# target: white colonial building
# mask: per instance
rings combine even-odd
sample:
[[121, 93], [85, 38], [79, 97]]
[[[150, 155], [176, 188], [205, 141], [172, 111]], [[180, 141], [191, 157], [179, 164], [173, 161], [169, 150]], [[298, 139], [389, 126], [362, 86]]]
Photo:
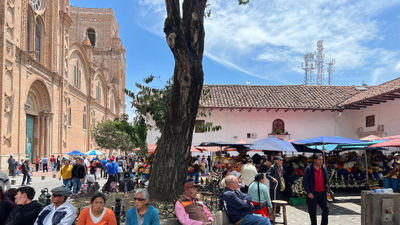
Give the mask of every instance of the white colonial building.
[[[375, 86], [322, 86], [300, 85], [266, 86], [244, 85], [204, 85], [207, 94], [201, 98], [201, 111], [211, 112], [209, 116], [197, 118], [196, 124], [211, 122], [215, 125], [220, 125], [222, 129], [215, 132], [199, 132], [195, 129], [192, 144], [196, 145], [202, 142], [217, 141], [237, 142], [238, 140], [245, 139], [249, 142], [264, 138], [270, 135], [274, 135], [286, 140], [311, 138], [321, 136], [339, 136], [351, 138], [360, 138], [370, 135], [387, 136], [400, 134], [400, 78]], [[148, 133], [147, 143], [155, 143], [160, 134], [153, 130]]]

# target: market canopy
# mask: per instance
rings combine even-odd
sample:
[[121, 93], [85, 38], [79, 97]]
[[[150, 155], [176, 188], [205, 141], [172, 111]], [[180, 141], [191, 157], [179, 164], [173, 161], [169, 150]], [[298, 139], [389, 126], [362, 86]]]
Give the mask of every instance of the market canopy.
[[305, 145], [303, 145], [292, 143], [293, 146], [297, 151], [298, 152], [316, 153], [321, 153], [323, 152], [319, 149], [313, 148], [311, 148]]
[[380, 140], [387, 140], [396, 139], [400, 139], [400, 135], [396, 135], [392, 136], [384, 137], [377, 139]]
[[92, 156], [104, 155], [104, 153], [98, 150], [91, 150], [85, 153], [88, 155], [94, 155]]
[[400, 139], [393, 139], [391, 140], [379, 143], [369, 146], [370, 147], [400, 147]]
[[81, 152], [78, 150], [73, 150], [72, 152], [66, 153], [66, 155], [75, 156], [85, 156], [86, 154]]
[[[224, 147], [225, 148], [233, 148], [238, 150], [239, 151], [249, 150], [249, 146], [253, 144], [231, 143], [233, 142], [224, 142], [220, 141], [222, 142], [203, 142], [198, 145], [198, 149], [200, 147], [202, 150], [204, 146], [205, 147], [204, 150], [209, 151], [222, 151]], [[207, 150], [209, 149], [214, 149], [212, 150]], [[220, 148], [215, 148], [218, 147]]]
[[296, 150], [290, 142], [284, 141], [280, 139], [273, 136], [269, 136], [269, 137], [256, 141], [252, 143], [253, 145], [249, 147], [253, 150], [273, 151], [278, 151], [293, 152], [297, 152]]
[[[148, 152], [149, 154], [153, 154], [155, 151], [157, 147], [157, 145], [158, 144], [155, 143], [147, 145]], [[202, 150], [195, 148], [197, 147], [192, 146], [191, 147], [190, 151], [193, 152], [197, 152], [201, 153], [202, 151]], [[133, 151], [138, 151], [140, 150], [139, 146], [138, 148], [133, 149]]]
[[372, 141], [381, 139], [382, 138], [374, 135], [370, 135], [365, 137], [364, 137], [359, 140], [369, 141]]
[[298, 144], [311, 145], [317, 145], [336, 144], [356, 144], [362, 143], [366, 142], [361, 140], [355, 139], [345, 138], [337, 136], [335, 137], [324, 136], [320, 136], [320, 137], [298, 140], [292, 143]]

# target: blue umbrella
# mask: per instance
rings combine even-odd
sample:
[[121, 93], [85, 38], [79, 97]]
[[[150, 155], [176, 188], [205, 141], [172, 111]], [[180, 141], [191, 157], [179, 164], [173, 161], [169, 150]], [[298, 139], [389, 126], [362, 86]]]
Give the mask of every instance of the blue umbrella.
[[85, 153], [88, 155], [94, 155], [95, 156], [100, 155], [104, 155], [104, 153], [98, 150], [89, 150], [91, 151]]
[[86, 154], [81, 152], [78, 150], [73, 150], [72, 152], [66, 153], [66, 155], [70, 155], [75, 156], [73, 155], [78, 156], [85, 156]]
[[336, 144], [358, 144], [367, 142], [365, 141], [364, 141], [356, 139], [345, 138], [337, 136], [335, 137], [324, 136], [320, 136], [320, 137], [313, 138], [300, 140], [295, 141], [294, 143], [298, 144], [311, 145], [317, 145]]
[[251, 149], [257, 150], [276, 151], [296, 152], [298, 152], [296, 150], [290, 142], [284, 141], [273, 136], [269, 136], [269, 137], [253, 142], [253, 146], [251, 146]]

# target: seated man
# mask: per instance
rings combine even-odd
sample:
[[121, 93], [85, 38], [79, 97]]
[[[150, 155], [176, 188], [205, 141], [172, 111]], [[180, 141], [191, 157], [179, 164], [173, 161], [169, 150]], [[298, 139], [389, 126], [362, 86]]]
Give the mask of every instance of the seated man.
[[70, 204], [67, 199], [70, 194], [69, 190], [65, 187], [58, 187], [51, 190], [52, 195], [51, 199], [52, 203], [44, 208], [40, 213], [36, 220], [35, 225], [69, 225], [73, 224], [76, 216], [76, 211], [75, 207]]
[[238, 179], [234, 176], [230, 175], [225, 178], [226, 188], [224, 189], [223, 198], [224, 203], [227, 214], [231, 222], [236, 225], [271, 225], [270, 220], [267, 218], [257, 215], [252, 214], [253, 206], [251, 202], [251, 197], [248, 195], [239, 191], [238, 186]]
[[9, 215], [7, 220], [5, 224], [8, 225], [33, 225], [36, 219], [42, 208], [42, 205], [36, 201], [32, 201], [35, 194], [35, 190], [31, 187], [25, 186], [17, 189], [17, 193], [15, 197], [15, 202], [16, 206], [13, 209]]
[[209, 224], [211, 225], [213, 221], [213, 217], [205, 205], [197, 199], [197, 189], [200, 185], [195, 184], [194, 180], [189, 182], [185, 183], [184, 188], [184, 194], [178, 200], [175, 205], [175, 213], [178, 219], [182, 225], [204, 225]]

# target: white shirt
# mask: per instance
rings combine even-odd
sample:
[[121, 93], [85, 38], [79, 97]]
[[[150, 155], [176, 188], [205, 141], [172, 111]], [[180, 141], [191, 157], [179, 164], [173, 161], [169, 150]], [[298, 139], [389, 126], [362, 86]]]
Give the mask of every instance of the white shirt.
[[241, 169], [242, 179], [243, 183], [247, 186], [248, 186], [254, 181], [255, 177], [257, 174], [258, 173], [256, 168], [253, 164], [249, 163], [243, 165]]
[[84, 163], [88, 169], [88, 166], [89, 168], [90, 163], [87, 159], [84, 159]]

